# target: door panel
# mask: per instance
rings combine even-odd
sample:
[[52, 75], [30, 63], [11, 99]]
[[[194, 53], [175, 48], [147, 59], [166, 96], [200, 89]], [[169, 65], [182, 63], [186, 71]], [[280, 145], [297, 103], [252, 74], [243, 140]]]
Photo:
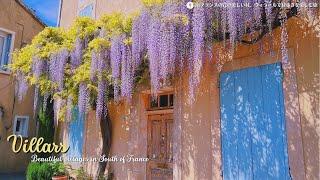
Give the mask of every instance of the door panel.
[[248, 169], [252, 169], [251, 144], [251, 139], [249, 122], [245, 120], [249, 112], [248, 101], [247, 101], [249, 93], [246, 91], [247, 87], [247, 71], [241, 70], [234, 73], [235, 91], [235, 115], [234, 119], [238, 122], [237, 127], [238, 125], [237, 134], [238, 141], [237, 148], [238, 154], [241, 153], [241, 155], [238, 155], [238, 177], [242, 179], [249, 179], [252, 175], [252, 171], [248, 171]]
[[83, 114], [82, 116], [79, 112], [78, 108], [73, 108], [72, 111], [72, 119], [69, 125], [69, 129], [68, 127], [69, 132], [68, 136], [69, 146], [70, 147], [67, 153], [67, 156], [70, 157], [75, 157], [79, 158], [82, 157], [83, 151], [83, 144], [84, 134], [83, 136], [84, 128], [84, 124], [85, 118]]
[[161, 159], [161, 127], [161, 121], [159, 120], [155, 120], [150, 123], [152, 123], [151, 127], [152, 129], [151, 139], [152, 151], [151, 158], [154, 159]]
[[283, 99], [282, 72], [280, 63], [273, 64], [244, 69], [232, 72], [222, 73], [220, 77], [221, 117], [222, 156], [223, 166], [223, 179], [290, 179], [288, 161]]
[[167, 154], [166, 158], [167, 162], [168, 162], [172, 163], [173, 159], [173, 140], [172, 142], [173, 136], [172, 138], [173, 131], [172, 133], [173, 129], [173, 121], [171, 120], [166, 120], [166, 126], [167, 140], [166, 138], [167, 142], [166, 141], [167, 149]]
[[147, 179], [158, 180], [168, 180], [173, 178], [172, 173], [173, 173], [172, 168], [172, 124], [173, 126], [172, 114], [163, 114], [161, 115], [155, 115], [149, 116], [148, 121], [148, 158], [150, 159], [147, 165]]

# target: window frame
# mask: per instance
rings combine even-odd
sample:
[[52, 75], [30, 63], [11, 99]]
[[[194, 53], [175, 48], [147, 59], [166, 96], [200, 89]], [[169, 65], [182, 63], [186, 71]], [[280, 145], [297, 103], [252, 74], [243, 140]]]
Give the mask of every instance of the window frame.
[[[13, 134], [17, 135], [21, 135], [23, 137], [28, 137], [29, 125], [29, 116], [24, 116], [16, 115], [14, 119], [14, 124], [12, 130], [13, 128]], [[18, 119], [24, 119], [24, 123], [25, 122], [23, 125], [20, 121], [21, 130], [18, 132], [16, 131], [16, 127]]]
[[[175, 97], [174, 96], [175, 96], [173, 92], [164, 92], [166, 93], [161, 93], [157, 94], [157, 107], [152, 107], [152, 103], [153, 99], [151, 98], [153, 98], [151, 94], [148, 95], [148, 99], [147, 110], [149, 111], [158, 110], [173, 109], [174, 107], [174, 101]], [[166, 95], [168, 99], [168, 106], [165, 106], [161, 107], [160, 104], [160, 96], [164, 96], [162, 95]], [[170, 102], [171, 95], [173, 95], [173, 105], [171, 107]]]
[[[95, 19], [95, 4], [94, 2], [90, 2], [88, 3], [82, 4], [78, 9], [78, 11], [77, 16], [80, 17], [89, 17], [93, 19]], [[92, 6], [92, 9], [91, 16], [85, 16], [81, 15], [83, 16], [80, 15], [81, 11], [82, 11], [89, 7], [90, 6]], [[84, 3], [83, 1], [82, 3]]]
[[[8, 65], [9, 64], [10, 64], [12, 60], [12, 53], [14, 49], [15, 38], [15, 34], [17, 34], [13, 31], [0, 27], [0, 31], [1, 31], [7, 34], [11, 34], [11, 41], [9, 49]], [[10, 68], [8, 68], [5, 70], [1, 68], [0, 69], [0, 74], [10, 74]], [[0, 60], [1, 62], [2, 60], [2, 55]]]
[[0, 54], [0, 64], [1, 66], [1, 62], [2, 62], [4, 58], [3, 54], [5, 51], [5, 49], [6, 45], [5, 47], [6, 40], [6, 36], [5, 36], [1, 34], [0, 33], [0, 38], [3, 38], [3, 43], [2, 50]]

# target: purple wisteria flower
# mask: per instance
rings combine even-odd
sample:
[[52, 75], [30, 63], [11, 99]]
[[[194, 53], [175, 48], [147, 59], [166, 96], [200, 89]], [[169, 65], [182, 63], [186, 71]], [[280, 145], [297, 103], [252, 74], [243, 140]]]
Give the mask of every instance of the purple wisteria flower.
[[57, 84], [58, 85], [58, 89], [59, 91], [63, 90], [63, 86], [64, 80], [65, 68], [64, 70], [68, 58], [69, 56], [69, 52], [66, 50], [68, 49], [63, 49], [58, 52], [52, 55], [51, 56], [49, 64], [49, 74], [50, 80]]
[[98, 94], [96, 104], [96, 118], [97, 120], [101, 120], [102, 116], [106, 115], [103, 113], [107, 112], [106, 109], [106, 104], [107, 106], [106, 99], [106, 91], [107, 85], [105, 80], [103, 80], [98, 82]]
[[75, 69], [81, 64], [82, 60], [82, 56], [83, 50], [85, 46], [84, 45], [84, 40], [83, 40], [79, 38], [77, 38], [75, 43], [75, 47], [73, 51], [71, 53], [71, 68], [74, 69]]
[[47, 61], [39, 58], [40, 57], [37, 56], [33, 57], [32, 62], [32, 70], [33, 74], [36, 79], [39, 79], [41, 75], [47, 71]]
[[192, 22], [193, 22], [193, 28], [192, 32], [193, 38], [193, 62], [192, 71], [190, 76], [191, 80], [189, 81], [190, 91], [190, 95], [192, 99], [194, 96], [194, 91], [195, 87], [199, 84], [200, 80], [200, 73], [202, 68], [203, 58], [204, 48], [205, 28], [205, 15], [204, 8], [202, 7], [198, 7], [194, 9], [194, 10]]
[[160, 39], [161, 35], [160, 28], [160, 20], [156, 18], [151, 18], [150, 21], [148, 41], [147, 47], [148, 51], [149, 64], [149, 68], [151, 80], [151, 90], [152, 94], [156, 94], [157, 93], [160, 86], [160, 81], [159, 83], [160, 77], [159, 78], [160, 72], [159, 72], [160, 52], [159, 53], [160, 46]]
[[79, 113], [81, 114], [85, 114], [87, 112], [87, 108], [89, 104], [89, 91], [87, 87], [87, 83], [86, 85], [83, 81], [81, 84], [80, 82], [79, 88], [78, 101], [78, 105]]
[[16, 79], [17, 81], [15, 89], [16, 91], [15, 93], [18, 98], [18, 102], [19, 101], [21, 102], [25, 96], [27, 92], [28, 88], [28, 84], [26, 78], [25, 80], [25, 76], [22, 72], [18, 71], [16, 75]]
[[121, 96], [126, 98], [130, 99], [132, 94], [132, 90], [133, 78], [131, 53], [129, 48], [128, 46], [123, 44], [121, 47], [122, 56], [121, 63]]
[[120, 88], [119, 80], [120, 82], [120, 71], [122, 54], [121, 53], [121, 47], [123, 43], [123, 36], [116, 36], [111, 39], [110, 58], [111, 62], [112, 76], [114, 83], [114, 97], [117, 102], [119, 100]]

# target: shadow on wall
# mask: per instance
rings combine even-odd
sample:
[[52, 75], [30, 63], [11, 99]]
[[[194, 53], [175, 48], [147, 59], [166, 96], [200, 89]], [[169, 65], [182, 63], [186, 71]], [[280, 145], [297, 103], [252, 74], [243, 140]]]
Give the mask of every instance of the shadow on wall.
[[[289, 153], [299, 156], [292, 158], [288, 157], [291, 167], [291, 175], [295, 174], [298, 179], [320, 179], [320, 130], [319, 97], [320, 92], [319, 59], [319, 37], [315, 37], [313, 33], [309, 32], [304, 28], [300, 29], [296, 24], [297, 21], [293, 19], [289, 26], [289, 46], [293, 51], [293, 56], [289, 59], [295, 61], [288, 67], [284, 67], [284, 73], [288, 81], [283, 83], [284, 96], [286, 100], [285, 105], [286, 110], [285, 115], [285, 130], [290, 131], [290, 136], [287, 137], [287, 149]], [[205, 89], [200, 86], [198, 90], [199, 92], [196, 102], [193, 103], [191, 108], [189, 104], [183, 104], [182, 112], [179, 116], [182, 120], [182, 152], [182, 158], [183, 176], [193, 178], [200, 178], [202, 174], [206, 172], [207, 163], [214, 152], [209, 151], [202, 155], [200, 154], [202, 147], [198, 146], [202, 143], [198, 142], [207, 133], [208, 127], [205, 121], [210, 121], [212, 117], [207, 116], [204, 109], [200, 111], [195, 110], [200, 107], [205, 108], [207, 104], [203, 102], [199, 103], [201, 98], [205, 97], [209, 99]], [[280, 138], [270, 136], [267, 134], [280, 127], [273, 128], [269, 126], [264, 127], [265, 131], [259, 131], [255, 128], [258, 124], [250, 123], [254, 125], [250, 130], [252, 138], [252, 142], [245, 141], [241, 137], [239, 144], [245, 148], [251, 144], [260, 141], [266, 144], [260, 144], [267, 147], [258, 149], [256, 153], [261, 153], [262, 157], [259, 161], [263, 167], [269, 158], [267, 153], [274, 153], [270, 149]], [[272, 110], [281, 104], [274, 98], [274, 94], [269, 93], [266, 97], [274, 107], [268, 108]], [[245, 111], [248, 105], [253, 111], [257, 111], [259, 106], [249, 103], [242, 106], [240, 112]], [[269, 169], [265, 172], [266, 174], [273, 173], [277, 174], [280, 170], [275, 162], [276, 166]], [[274, 119], [265, 113], [261, 116], [266, 119], [263, 123], [273, 123]], [[246, 53], [237, 58], [250, 57], [255, 51], [250, 52], [244, 49]], [[275, 40], [274, 49], [279, 49], [280, 42], [277, 37]], [[256, 112], [250, 114], [250, 119], [258, 118]], [[188, 90], [185, 90], [183, 102], [188, 98]], [[238, 96], [236, 102], [244, 101], [244, 96]], [[277, 116], [284, 112], [278, 111], [273, 111]], [[199, 156], [203, 156], [208, 157], [204, 162]], [[194, 129], [201, 129], [201, 134], [198, 134]], [[187, 83], [184, 83], [183, 89], [188, 89]], [[267, 84], [266, 88], [270, 89], [271, 84]], [[238, 120], [242, 120], [241, 116], [237, 116]], [[210, 143], [206, 138], [204, 141], [209, 144]], [[210, 81], [202, 80], [202, 82], [212, 82]], [[299, 138], [300, 130], [301, 125], [301, 135]], [[245, 123], [240, 126], [246, 126]], [[199, 166], [197, 162], [201, 162]], [[241, 176], [244, 173], [240, 172]], [[175, 109], [179, 111], [179, 108]], [[222, 119], [224, 114], [222, 113]]]
[[254, 179], [264, 177], [271, 179], [290, 179], [287, 148], [287, 140], [286, 133], [284, 101], [282, 82], [283, 76], [280, 63], [272, 64], [238, 70], [221, 74], [220, 84], [221, 110], [222, 152], [223, 176], [227, 179], [234, 179], [238, 178], [243, 179]]
[[[182, 83], [180, 89], [175, 98], [176, 103], [174, 111], [178, 113], [174, 116], [174, 121], [182, 121], [176, 123], [181, 125], [181, 144], [177, 148], [179, 149], [174, 149], [174, 153], [181, 151], [180, 157], [177, 157], [181, 163], [182, 168], [181, 175], [181, 179], [206, 179], [209, 177], [214, 177], [213, 172], [213, 166], [212, 159], [213, 155], [211, 138], [212, 140], [212, 135], [211, 124], [214, 118], [213, 115], [213, 98], [213, 88], [212, 73], [210, 73], [211, 68], [205, 65], [205, 69], [201, 75], [202, 79], [200, 84], [196, 91], [195, 100], [194, 102], [190, 102], [188, 83], [188, 75], [179, 80]], [[174, 130], [178, 132], [178, 129]]]
[[[228, 139], [221, 143], [228, 152], [221, 151], [228, 155], [224, 160], [222, 165], [230, 166], [229, 177], [283, 177], [283, 179], [288, 179], [292, 173], [297, 177], [305, 176], [309, 179], [319, 179], [319, 111], [319, 69], [314, 69], [307, 67], [312, 72], [304, 72], [299, 68], [297, 73], [287, 71], [295, 71], [295, 68], [289, 67], [285, 67], [282, 73], [280, 63], [270, 66], [262, 71], [260, 67], [251, 68], [246, 75], [248, 80], [243, 80], [241, 73], [235, 73], [233, 80], [233, 92], [234, 96], [231, 103], [223, 103], [221, 99], [221, 119], [225, 118], [229, 123], [222, 123], [222, 131], [227, 132], [222, 135], [221, 140]], [[212, 157], [214, 152], [210, 149], [211, 143], [209, 140], [212, 133], [210, 121], [215, 121], [213, 115], [206, 112], [212, 112], [212, 104], [210, 104], [212, 93], [212, 87], [204, 82], [210, 82], [204, 76], [202, 83], [198, 89], [196, 101], [191, 104], [187, 104], [188, 96], [188, 84], [185, 80], [183, 84], [183, 96], [180, 101], [180, 106], [175, 106], [175, 111], [180, 112], [174, 120], [181, 120], [182, 132], [181, 149], [182, 177], [185, 178], [201, 179], [213, 175], [212, 168], [214, 160]], [[300, 162], [295, 161], [292, 165], [300, 167], [291, 167], [294, 171], [289, 174], [289, 163], [288, 150], [292, 153], [301, 152]], [[301, 123], [302, 139], [303, 146], [298, 147], [301, 140], [291, 132], [291, 137], [287, 137], [287, 133], [288, 128], [294, 131], [298, 127], [291, 127]], [[282, 82], [283, 74], [297, 76], [298, 86], [289, 82], [293, 82], [290, 76], [288, 82]], [[305, 170], [306, 174], [296, 171], [301, 168], [301, 161], [305, 163]], [[226, 104], [230, 105], [228, 113], [226, 110]], [[226, 177], [228, 171], [224, 170], [224, 177]], [[226, 93], [224, 89], [220, 98]], [[232, 114], [232, 118], [229, 117], [227, 113]], [[252, 78], [258, 81], [251, 82]], [[296, 111], [296, 109], [300, 109], [300, 113]], [[227, 95], [228, 99], [233, 96]], [[221, 90], [223, 85], [219, 85]], [[179, 97], [175, 99], [179, 102]], [[287, 125], [288, 120], [291, 122]], [[242, 157], [250, 157], [245, 159]], [[319, 67], [314, 65], [315, 68]]]
[[[319, 179], [320, 177], [320, 131], [319, 97], [320, 93], [320, 82], [319, 73], [311, 72], [306, 72], [303, 68], [299, 68], [297, 73], [298, 77], [298, 81], [302, 81], [302, 86], [299, 87], [299, 97], [300, 109], [302, 132], [302, 141], [304, 149], [303, 154], [304, 152], [305, 170], [307, 179]], [[318, 68], [316, 72], [319, 72], [319, 60], [317, 61], [318, 65], [314, 65], [314, 68]]]
[[[289, 41], [290, 46], [294, 48], [295, 64], [294, 68], [288, 69], [288, 71], [294, 71], [297, 84], [298, 95], [290, 94], [290, 99], [298, 99], [290, 105], [299, 109], [300, 113], [298, 117], [300, 117], [301, 131], [303, 150], [303, 159], [306, 179], [320, 179], [320, 113], [319, 101], [320, 85], [319, 70], [320, 56], [319, 52], [320, 48], [320, 38], [319, 24], [314, 20], [301, 20], [298, 25], [297, 30], [288, 31]], [[297, 117], [296, 112], [289, 112], [289, 117]], [[294, 146], [289, 146], [289, 149], [296, 150]], [[290, 28], [294, 29], [296, 26], [291, 24]], [[297, 137], [293, 137], [295, 140]]]

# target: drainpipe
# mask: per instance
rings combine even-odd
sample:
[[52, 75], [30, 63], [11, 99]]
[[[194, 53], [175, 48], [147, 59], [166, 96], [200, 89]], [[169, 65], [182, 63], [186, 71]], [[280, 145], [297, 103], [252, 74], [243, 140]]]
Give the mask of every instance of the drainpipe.
[[63, 0], [59, 0], [59, 7], [57, 21], [57, 27], [61, 26], [60, 25], [61, 15], [62, 8]]

